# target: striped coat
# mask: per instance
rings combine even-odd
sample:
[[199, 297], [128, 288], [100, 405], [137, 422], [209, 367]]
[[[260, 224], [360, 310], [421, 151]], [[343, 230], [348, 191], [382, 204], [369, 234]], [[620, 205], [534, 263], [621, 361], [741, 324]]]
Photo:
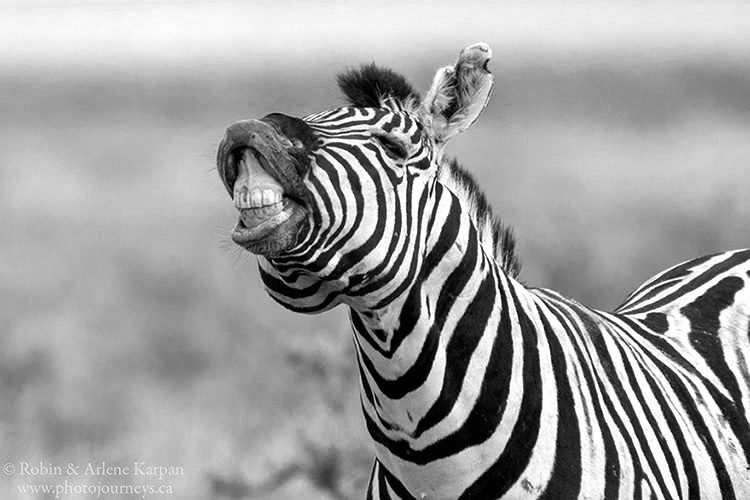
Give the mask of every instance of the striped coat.
[[231, 239], [259, 257], [260, 274], [270, 296], [285, 307], [303, 313], [321, 312], [343, 303], [350, 311], [359, 369], [362, 407], [376, 453], [367, 498], [580, 498], [584, 499], [699, 498], [750, 498], [750, 429], [746, 409], [750, 403], [747, 354], [750, 334], [750, 250], [743, 250], [705, 257], [681, 264], [647, 281], [612, 314], [591, 309], [549, 290], [530, 288], [521, 283], [512, 232], [495, 217], [479, 187], [467, 171], [443, 155], [446, 141], [467, 129], [483, 110], [492, 90], [489, 46], [479, 44], [463, 49], [456, 64], [440, 69], [424, 98], [397, 73], [369, 65], [342, 75], [338, 82], [352, 105], [300, 118], [275, 113], [258, 120], [245, 120], [229, 126], [217, 154], [218, 171], [240, 214]]

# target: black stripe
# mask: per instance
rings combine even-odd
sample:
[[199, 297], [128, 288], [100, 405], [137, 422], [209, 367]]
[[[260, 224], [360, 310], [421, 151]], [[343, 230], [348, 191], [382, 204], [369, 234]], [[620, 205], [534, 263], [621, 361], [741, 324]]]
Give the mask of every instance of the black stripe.
[[[682, 461], [687, 482], [688, 492], [682, 491], [681, 486], [677, 482], [677, 476], [676, 471], [671, 471], [680, 492], [679, 498], [700, 499], [700, 486], [697, 479], [697, 473], [690, 448], [681, 422], [677, 420], [674, 409], [669, 405], [672, 400], [662, 387], [657, 384], [657, 375], [644, 366], [642, 372], [659, 406], [663, 416], [678, 448], [678, 452]], [[634, 355], [639, 355], [652, 361], [652, 355], [645, 349], [641, 348], [636, 351], [634, 347], [630, 347]], [[645, 336], [645, 332], [640, 330], [633, 333]], [[666, 444], [662, 446], [666, 453], [667, 448]], [[662, 436], [657, 432], [658, 437]]]
[[710, 288], [691, 303], [683, 307], [681, 311], [690, 322], [691, 329], [689, 335], [691, 345], [704, 359], [707, 364], [725, 385], [737, 405], [742, 407], [742, 395], [736, 378], [725, 361], [723, 349], [719, 334], [721, 312], [733, 305], [735, 294], [744, 287], [744, 282], [740, 277], [731, 276], [723, 279]]
[[363, 314], [350, 309], [350, 319], [352, 327], [355, 333], [369, 345], [373, 349], [377, 351], [380, 355], [385, 356], [389, 354], [387, 350], [382, 348], [375, 340], [382, 342], [386, 342], [388, 333], [380, 329], [372, 329], [367, 327], [362, 320], [362, 315]]
[[400, 500], [417, 500], [396, 477], [387, 469], [381, 464], [379, 468], [381, 476], [385, 479], [390, 486], [394, 493], [398, 495]]
[[[319, 248], [311, 247], [307, 253], [289, 258], [292, 267], [297, 267], [300, 262], [304, 262], [304, 273], [319, 273], [330, 261], [336, 253], [340, 252], [360, 227], [364, 214], [362, 208], [365, 202], [362, 193], [362, 187], [359, 177], [354, 171], [335, 150], [329, 150], [329, 155], [343, 168], [345, 176], [349, 182], [350, 191], [355, 198], [355, 205], [360, 208], [356, 211], [354, 222], [345, 236], [337, 238], [347, 224], [343, 223], [331, 237], [332, 244], [315, 260], [309, 260]], [[336, 167], [322, 156], [317, 159], [318, 164], [334, 179], [339, 179]], [[339, 202], [344, 212], [344, 223], [348, 217], [344, 195], [339, 186], [336, 192], [340, 197]], [[302, 270], [290, 276], [285, 277], [285, 281], [293, 281]], [[291, 298], [302, 298], [310, 295], [303, 292], [298, 295], [294, 295], [290, 292]], [[274, 259], [274, 264], [279, 261], [284, 259]], [[281, 272], [284, 268], [280, 266], [278, 268]]]
[[[317, 177], [310, 176], [310, 181], [313, 186], [313, 190], [318, 194], [323, 203], [325, 213], [329, 215], [330, 220], [329, 225], [325, 232], [327, 233], [331, 228], [336, 226], [336, 221], [340, 211], [334, 210], [333, 203], [327, 190], [323, 186], [319, 178]], [[311, 226], [316, 233], [322, 225], [322, 215], [320, 210], [311, 210], [309, 211], [312, 222]], [[341, 192], [340, 186], [334, 185], [334, 190], [338, 196]], [[342, 215], [342, 224], [346, 217], [346, 211], [340, 214]], [[334, 170], [334, 175], [337, 176], [337, 174]], [[322, 234], [317, 236], [322, 236]]]
[[380, 473], [378, 478], [379, 500], [392, 500], [389, 492], [385, 474]]
[[477, 246], [477, 237], [474, 229], [470, 228], [468, 247], [458, 267], [455, 268], [446, 281], [441, 291], [436, 308], [434, 321], [426, 335], [422, 348], [415, 362], [402, 376], [392, 380], [384, 378], [377, 371], [368, 357], [363, 355], [362, 361], [367, 371], [372, 377], [380, 392], [390, 399], [398, 399], [413, 391], [423, 384], [430, 372], [438, 349], [441, 332], [455, 301], [455, 297], [462, 292], [469, 281], [477, 264], [478, 251]]
[[391, 132], [395, 128], [399, 127], [401, 124], [401, 115], [395, 112], [392, 119], [388, 122], [382, 125], [381, 128], [387, 133]]
[[[348, 144], [335, 144], [341, 149], [346, 151], [355, 157], [360, 167], [368, 173], [376, 189], [375, 198], [380, 201], [377, 205], [377, 222], [366, 242], [356, 248], [346, 251], [333, 270], [322, 278], [329, 281], [339, 279], [350, 269], [362, 260], [364, 256], [374, 248], [382, 238], [385, 229], [387, 212], [382, 201], [386, 199], [378, 172], [359, 149]], [[318, 272], [332, 260], [333, 252], [329, 250], [325, 256], [321, 256], [318, 270], [312, 272]], [[372, 204], [363, 201], [357, 205], [358, 218]], [[352, 242], [347, 236], [341, 243], [340, 247], [344, 248], [344, 242], [348, 245]], [[360, 228], [360, 219], [353, 228], [353, 232]], [[362, 199], [362, 194], [358, 193], [359, 199]]]
[[[636, 379], [632, 364], [634, 361], [626, 354], [623, 346], [615, 339], [613, 339], [617, 350], [620, 354], [626, 374], [626, 378], [647, 421], [647, 425], [653, 430], [660, 449], [663, 453], [668, 465], [669, 471], [669, 477], [677, 479], [677, 466], [674, 458], [671, 453], [667, 442], [659, 428], [659, 419], [655, 415], [645, 399], [643, 391], [639, 390], [639, 385]], [[657, 477], [663, 493], [666, 497], [668, 495], [667, 480], [662, 470], [656, 463], [656, 458], [654, 454], [647, 454], [651, 459], [652, 470]], [[656, 444], [648, 441], [643, 432], [639, 433], [639, 439], [644, 450], [652, 450]], [[644, 366], [637, 364], [636, 369], [645, 375], [648, 371]], [[634, 427], [640, 431], [642, 427], [639, 422], [633, 421]]]
[[[653, 355], [650, 359], [658, 366], [661, 372], [668, 380], [690, 422], [694, 427], [696, 432], [705, 445], [710, 459], [715, 468], [717, 478], [721, 492], [725, 499], [735, 498], [733, 486], [727, 470], [709, 430], [697, 406], [698, 404], [694, 397], [690, 394], [686, 385], [674, 371], [668, 366]], [[673, 362], [677, 362], [684, 366], [690, 366], [693, 372], [697, 373], [694, 367], [681, 357], [677, 358], [669, 353], [675, 351], [671, 346], [662, 341], [661, 337], [652, 336], [648, 339], [660, 348]], [[622, 314], [619, 318], [631, 326], [635, 324], [633, 320]], [[710, 383], [703, 377], [698, 374], [704, 386], [710, 387]]]
[[558, 408], [557, 413], [557, 436], [553, 471], [545, 489], [540, 498], [546, 500], [569, 499], [576, 498], [580, 491], [582, 474], [580, 434], [570, 380], [567, 373], [567, 366], [564, 349], [544, 314], [537, 305], [537, 311], [542, 323], [550, 348], [550, 352], [557, 389]]
[[[311, 176], [310, 179], [313, 183], [315, 188], [324, 200], [324, 205], [330, 216], [331, 220], [328, 227], [314, 238], [310, 238], [310, 243], [316, 244], [303, 253], [297, 253], [293, 256], [276, 258], [274, 260], [274, 265], [280, 273], [285, 272], [288, 268], [297, 266], [299, 262], [303, 262], [309, 259], [318, 248], [319, 246], [324, 245], [329, 241], [335, 241], [343, 230], [349, 217], [349, 211], [344, 209], [339, 211], [333, 209], [332, 201], [329, 200], [330, 206], [325, 203], [328, 194], [320, 182], [316, 177]], [[319, 168], [327, 175], [335, 193], [336, 199], [340, 207], [344, 207], [344, 194], [341, 188], [341, 182], [338, 171], [328, 160], [321, 156], [317, 160]], [[341, 214], [341, 221], [340, 225], [336, 226], [336, 217]], [[359, 180], [354, 177], [353, 181], [358, 184]], [[291, 263], [291, 265], [283, 265], [287, 263]], [[318, 211], [313, 210], [314, 214]], [[334, 227], [335, 231], [331, 234]]]
[[[309, 287], [299, 287], [293, 286], [288, 283], [265, 271], [259, 267], [261, 278], [265, 286], [273, 292], [291, 299], [303, 299], [313, 297], [317, 295], [323, 282], [318, 280], [314, 281]], [[280, 303], [286, 305], [285, 301]]]
[[[467, 419], [460, 428], [443, 439], [421, 450], [413, 450], [405, 440], [393, 440], [384, 435], [371, 419], [365, 414], [366, 424], [373, 439], [387, 447], [392, 454], [416, 464], [424, 464], [459, 452], [464, 449], [487, 440], [499, 423], [506, 408], [513, 357], [512, 329], [506, 298], [503, 294], [503, 288], [499, 287], [498, 292], [502, 302], [500, 324], [493, 345], [488, 365], [483, 378], [479, 396]], [[500, 280], [495, 273], [495, 281]]]
[[431, 163], [429, 158], [425, 156], [419, 160], [414, 162], [409, 166], [412, 168], [422, 170], [426, 170], [430, 168], [431, 167]]
[[[422, 263], [420, 258], [423, 253], [421, 244], [422, 240], [422, 231], [423, 223], [420, 219], [417, 223], [417, 233], [414, 247], [410, 251], [408, 241], [404, 246], [402, 251], [389, 272], [379, 283], [390, 282], [395, 279], [399, 270], [403, 267], [405, 260], [408, 254], [410, 257], [409, 269], [407, 274], [395, 288], [386, 296], [381, 299], [372, 309], [376, 310], [388, 305], [394, 300], [399, 297], [410, 287], [414, 285], [414, 280], [419, 268]], [[419, 214], [424, 213], [428, 198], [426, 190], [424, 191], [418, 205]]]
[[409, 139], [412, 144], [417, 144], [421, 141], [422, 131], [420, 127], [419, 127], [410, 135]]
[[[411, 286], [419, 286], [411, 283], [419, 270], [422, 280], [429, 276], [431, 272], [437, 265], [439, 261], [455, 241], [460, 225], [460, 214], [459, 210], [450, 209], [448, 216], [449, 224], [453, 232], [446, 231], [447, 226], [443, 226], [438, 242], [435, 247], [431, 250], [424, 262], [420, 262], [420, 256], [416, 252], [422, 252], [421, 248], [415, 249], [417, 250], [412, 257], [408, 276], [402, 282], [392, 293], [385, 297], [374, 306], [374, 310], [385, 306], [405, 292]], [[436, 197], [433, 205], [433, 209], [430, 216], [430, 222], [434, 220], [440, 203]], [[427, 204], [429, 198], [429, 194], [426, 190], [423, 194], [424, 200], [424, 205], [420, 202], [420, 210], [424, 210]], [[431, 222], [425, 227], [427, 233], [431, 233], [433, 228]], [[421, 223], [418, 231], [421, 240], [422, 229]]]
[[[398, 191], [394, 185], [395, 206], [394, 223], [390, 237], [390, 241], [385, 255], [375, 267], [368, 269], [363, 273], [352, 276], [348, 286], [344, 293], [351, 297], [362, 296], [372, 292], [391, 281], [387, 278], [380, 278], [380, 275], [389, 264], [392, 264], [390, 278], [398, 271], [397, 267], [403, 259], [410, 242], [412, 218], [412, 204], [411, 179], [407, 177], [407, 183], [405, 196], [406, 202], [406, 223], [402, 229], [402, 219], [401, 202]], [[406, 231], [403, 245], [397, 262], [393, 263], [393, 255], [396, 250], [401, 232]], [[361, 283], [368, 278], [376, 278], [363, 285]]]
[[[359, 176], [335, 149], [331, 149], [327, 152], [337, 163], [343, 170], [343, 174], [349, 182], [350, 192], [353, 195], [356, 208], [355, 218], [351, 226], [345, 235], [337, 239], [332, 239], [332, 244], [314, 260], [305, 261], [305, 271], [313, 274], [318, 273], [324, 269], [330, 262], [336, 254], [340, 252], [349, 242], [352, 237], [360, 228], [364, 213], [363, 209], [365, 202], [362, 192], [362, 186]], [[326, 168], [326, 171], [332, 170], [336, 170], [336, 166], [328, 162], [325, 158], [321, 157], [317, 160], [321, 166]], [[346, 210], [346, 205], [343, 196], [340, 200], [342, 209]], [[316, 248], [310, 248], [310, 257], [318, 249]], [[339, 229], [343, 229], [343, 224]], [[337, 231], [337, 235], [341, 231]]]
[[[633, 292], [628, 297], [624, 303], [616, 309], [621, 309], [627, 306], [629, 307], [638, 303], [647, 297], [640, 298], [636, 301], [632, 303], [629, 302], [630, 298], [637, 293], [642, 292], [646, 287], [653, 287], [658, 284], [667, 282], [671, 283], [687, 276], [692, 269], [700, 265], [714, 257], [721, 254], [717, 253], [690, 260], [674, 267], [666, 271], [651, 282], [640, 286]], [[652, 296], [653, 292], [648, 295]]]
[[659, 312], [652, 312], [647, 314], [645, 318], [641, 322], [656, 333], [663, 334], [667, 332], [669, 327], [668, 319], [666, 314]]
[[497, 283], [494, 281], [492, 273], [488, 273], [479, 288], [472, 302], [467, 308], [457, 324], [446, 348], [446, 368], [443, 379], [443, 384], [439, 395], [424, 417], [420, 420], [413, 434], [413, 438], [418, 438], [426, 431], [448, 415], [455, 404], [460, 393], [469, 364], [476, 349], [485, 331], [495, 303]]
[[[542, 386], [537, 346], [537, 333], [533, 324], [520, 303], [512, 286], [507, 286], [518, 314], [520, 331], [523, 339], [523, 392], [518, 418], [501, 456], [468, 488], [461, 495], [461, 499], [495, 498], [504, 494], [516, 482], [527, 466], [533, 452], [538, 436], [542, 406]], [[499, 400], [507, 403], [506, 399], [499, 399], [492, 392], [498, 390], [497, 385], [501, 386], [501, 391], [507, 393], [507, 385], [509, 379], [496, 379], [489, 369], [483, 380], [482, 393], [475, 408], [482, 406], [485, 411], [493, 407], [495, 415], [501, 413], [497, 408]], [[478, 422], [471, 419], [477, 413], [473, 411], [464, 428], [469, 425], [481, 426], [479, 430], [473, 431], [471, 437], [475, 436], [486, 439], [495, 429], [500, 420], [485, 414], [483, 419]], [[497, 346], [493, 347], [493, 355], [499, 350], [507, 350], [507, 346]], [[464, 447], [475, 444], [474, 440], [464, 441]], [[489, 401], [485, 398], [489, 393], [494, 397]], [[486, 386], [492, 386], [491, 390], [485, 393]], [[492, 368], [497, 369], [493, 362]]]
[[597, 396], [594, 388], [601, 384], [596, 380], [598, 375], [592, 361], [587, 358], [581, 346], [575, 340], [580, 334], [575, 323], [571, 320], [572, 312], [556, 307], [554, 303], [548, 302], [549, 309], [562, 326], [572, 345], [577, 359], [579, 360], [582, 374], [590, 391], [591, 404], [601, 431], [601, 436], [604, 444], [605, 464], [605, 484], [604, 499], [615, 499], [619, 496], [620, 480], [620, 460], [613, 432], [607, 426], [607, 422], [604, 415], [605, 407], [607, 412], [611, 413], [605, 401]]
[[[576, 303], [566, 302], [565, 306], [571, 310], [565, 314], [579, 319], [583, 325], [584, 330], [578, 330], [578, 325], [571, 320], [581, 338], [581, 351], [577, 348], [579, 359], [587, 359], [592, 374], [592, 378], [599, 390], [599, 401], [606, 407], [607, 413], [617, 429], [630, 454], [634, 472], [634, 494], [636, 498], [640, 498], [641, 492], [640, 480], [644, 478], [643, 469], [637, 452], [638, 448], [633, 440], [633, 436], [626, 430], [624, 421], [614, 404], [615, 400], [621, 402], [627, 415], [627, 422], [635, 422], [632, 412], [627, 401], [622, 401], [622, 393], [618, 387], [619, 380], [612, 366], [612, 362], [608, 357], [609, 353], [606, 349], [602, 349], [601, 340], [596, 340], [601, 334], [593, 320]], [[594, 365], [594, 353], [604, 370], [603, 374]], [[614, 389], [615, 395], [611, 394], [602, 380], [608, 380]], [[592, 344], [590, 347], [583, 337], [589, 338]], [[607, 422], [602, 419], [601, 424], [602, 428], [606, 427]], [[584, 356], [588, 355], [588, 359]]]
[[[356, 115], [356, 108], [352, 107], [345, 107], [341, 108], [331, 111], [338, 112], [344, 109], [344, 113], [336, 117], [335, 120], [340, 120], [350, 118]], [[316, 122], [309, 125], [314, 128], [318, 126], [324, 125], [325, 124]], [[325, 117], [328, 119], [332, 119], [333, 118]]]
[[[412, 331], [420, 316], [421, 310], [421, 289], [423, 281], [429, 277], [433, 270], [437, 267], [456, 240], [461, 226], [460, 211], [452, 206], [442, 226], [438, 241], [428, 254], [421, 267], [419, 280], [413, 286], [401, 311], [398, 328], [394, 333], [389, 348], [387, 352], [378, 351], [390, 359], [398, 349], [403, 341]], [[439, 203], [436, 203], [433, 212], [433, 218], [436, 213]], [[435, 231], [433, 227], [428, 226], [427, 232]]]
[[685, 281], [680, 279], [676, 278], [674, 279], [656, 284], [651, 290], [632, 302], [628, 301], [617, 308], [616, 310], [633, 307], [646, 301], [657, 295], [664, 290], [673, 286], [684, 282]]
[[627, 314], [632, 315], [659, 308], [695, 290], [721, 274], [750, 259], [750, 249], [739, 251], [730, 257], [707, 270], [676, 291], [655, 302], [641, 308], [627, 311]]
[[[362, 357], [359, 344], [355, 341], [355, 346], [357, 350], [359, 375], [362, 386], [362, 390], [365, 394], [365, 398], [374, 409], [380, 425], [388, 430], [395, 430], [394, 426], [389, 422], [383, 419], [378, 412], [381, 405], [376, 395], [372, 391], [361, 364], [360, 358]], [[367, 415], [363, 402], [362, 403], [362, 411]], [[360, 401], [362, 398], [360, 395]]]
[[[375, 407], [375, 400], [370, 385], [364, 372], [360, 362], [358, 362], [357, 365], [361, 384], [362, 388], [362, 392], [364, 393], [365, 397], [372, 406]], [[362, 355], [358, 353], [358, 358]], [[355, 344], [356, 347], [356, 341]]]
[[687, 317], [691, 325], [691, 331], [689, 335], [691, 345], [704, 359], [706, 363], [724, 385], [730, 394], [730, 401], [712, 384], [706, 385], [743, 448], [745, 459], [750, 464], [750, 428], [742, 401], [742, 395], [737, 379], [726, 362], [721, 342], [718, 336], [720, 324], [719, 317], [722, 311], [732, 305], [736, 293], [744, 287], [744, 282], [740, 277], [732, 276], [721, 280], [692, 303], [682, 308], [681, 312]]
[[[571, 307], [578, 309], [578, 313], [584, 324], [593, 345], [596, 350], [606, 376], [614, 390], [614, 397], [620, 404], [625, 413], [625, 420], [631, 423], [634, 435], [626, 431], [622, 434], [634, 454], [634, 459], [637, 459], [636, 450], [641, 450], [653, 473], [657, 475], [657, 480], [661, 489], [662, 493], [666, 494], [667, 489], [663, 478], [658, 474], [659, 470], [655, 457], [642, 429], [634, 404], [626, 392], [621, 379], [615, 368], [611, 353], [604, 341], [603, 335], [610, 335], [607, 331], [600, 331], [601, 327], [593, 316], [588, 314], [574, 303]], [[626, 429], [622, 419], [618, 425], [622, 430]], [[639, 478], [636, 474], [636, 481], [647, 478], [642, 470], [643, 477]], [[621, 415], [612, 414], [619, 420]], [[639, 406], [645, 411], [643, 405]], [[613, 339], [616, 345], [618, 343]]]

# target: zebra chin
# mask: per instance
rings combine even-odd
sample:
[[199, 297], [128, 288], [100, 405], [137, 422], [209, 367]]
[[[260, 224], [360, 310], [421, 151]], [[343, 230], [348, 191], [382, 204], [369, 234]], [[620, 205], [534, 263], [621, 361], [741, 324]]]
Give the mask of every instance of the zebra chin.
[[254, 254], [270, 257], [282, 255], [295, 246], [302, 229], [306, 224], [307, 216], [307, 210], [295, 201], [286, 198], [281, 202], [285, 205], [280, 213], [263, 221], [252, 228], [247, 228], [241, 217], [230, 234], [233, 242]]

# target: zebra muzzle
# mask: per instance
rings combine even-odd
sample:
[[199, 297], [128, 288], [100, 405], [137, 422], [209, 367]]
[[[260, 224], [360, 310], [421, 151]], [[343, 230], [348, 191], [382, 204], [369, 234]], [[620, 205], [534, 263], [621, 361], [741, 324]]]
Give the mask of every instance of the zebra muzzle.
[[229, 127], [219, 147], [217, 158], [217, 167], [239, 213], [239, 220], [231, 235], [234, 242], [252, 252], [267, 255], [275, 254], [287, 248], [294, 243], [298, 231], [307, 214], [304, 201], [307, 192], [302, 180], [298, 174], [296, 160], [288, 151], [294, 146], [290, 140], [270, 124], [257, 120], [245, 120], [234, 124]]

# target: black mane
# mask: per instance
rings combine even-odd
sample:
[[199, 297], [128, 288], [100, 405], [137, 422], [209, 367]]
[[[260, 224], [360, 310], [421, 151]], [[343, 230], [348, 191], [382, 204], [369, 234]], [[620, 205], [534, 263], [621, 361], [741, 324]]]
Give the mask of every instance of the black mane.
[[402, 103], [410, 99], [420, 100], [420, 95], [403, 76], [387, 68], [378, 67], [373, 63], [363, 65], [358, 69], [352, 69], [337, 76], [337, 81], [341, 90], [351, 105], [357, 107], [380, 107], [382, 98], [391, 96]]
[[491, 206], [476, 180], [467, 170], [453, 158], [440, 166], [438, 177], [445, 184], [460, 198], [467, 202], [465, 206], [468, 210], [478, 232], [481, 241], [488, 241], [489, 250], [493, 253], [496, 260], [508, 275], [514, 278], [518, 278], [521, 268], [521, 263], [515, 251], [516, 243], [513, 229], [505, 224], [494, 214]]

